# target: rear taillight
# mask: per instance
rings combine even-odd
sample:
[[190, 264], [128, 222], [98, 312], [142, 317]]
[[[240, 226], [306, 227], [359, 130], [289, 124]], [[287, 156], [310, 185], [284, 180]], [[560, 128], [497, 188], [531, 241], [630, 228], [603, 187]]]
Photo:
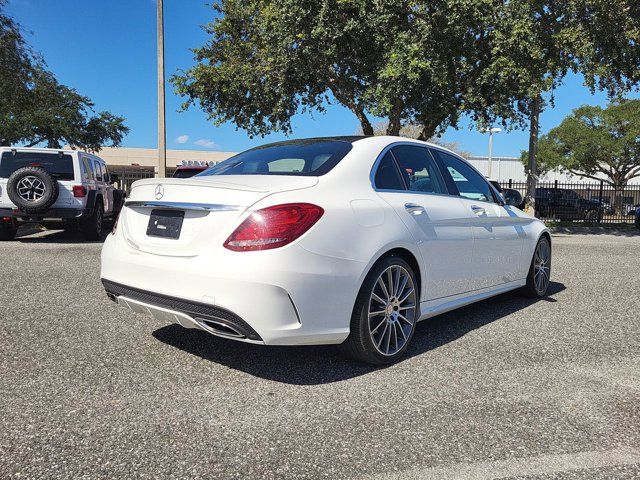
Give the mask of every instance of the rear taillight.
[[73, 196], [77, 198], [82, 198], [87, 196], [87, 188], [81, 185], [76, 185], [72, 187], [73, 189]]
[[322, 208], [312, 204], [300, 203], [273, 206], [256, 211], [246, 218], [224, 243], [225, 248], [235, 251], [249, 251], [273, 249], [286, 245], [298, 238], [308, 230], [320, 219], [324, 212]]

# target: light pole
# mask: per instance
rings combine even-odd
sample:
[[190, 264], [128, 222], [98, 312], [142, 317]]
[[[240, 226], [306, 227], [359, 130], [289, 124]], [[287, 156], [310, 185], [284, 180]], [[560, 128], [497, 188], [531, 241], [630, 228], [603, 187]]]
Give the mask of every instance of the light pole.
[[[502, 131], [500, 128], [494, 127], [495, 128], [485, 129], [484, 132], [489, 133], [489, 140], [488, 163], [488, 168], [487, 175], [491, 180], [492, 176], [492, 167], [493, 145], [493, 135]], [[500, 171], [499, 174], [500, 176]]]
[[166, 112], [165, 105], [165, 77], [164, 54], [164, 23], [163, 0], [157, 0], [157, 54], [158, 76], [158, 177], [162, 178], [166, 178], [166, 121], [165, 116]]

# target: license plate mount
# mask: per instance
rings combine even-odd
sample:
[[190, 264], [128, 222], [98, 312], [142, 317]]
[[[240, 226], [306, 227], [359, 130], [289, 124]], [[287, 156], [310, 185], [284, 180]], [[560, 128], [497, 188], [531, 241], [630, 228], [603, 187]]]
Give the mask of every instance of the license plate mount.
[[166, 209], [153, 209], [150, 216], [147, 231], [147, 236], [171, 239], [179, 239], [184, 218], [185, 211]]

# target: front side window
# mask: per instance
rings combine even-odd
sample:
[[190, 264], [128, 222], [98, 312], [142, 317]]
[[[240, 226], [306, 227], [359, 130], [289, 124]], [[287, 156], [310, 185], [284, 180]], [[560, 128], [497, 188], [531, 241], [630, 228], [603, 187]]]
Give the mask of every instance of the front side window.
[[55, 179], [61, 181], [67, 181], [75, 179], [73, 160], [71, 155], [59, 153], [17, 152], [5, 152], [0, 159], [0, 178], [8, 178], [17, 170], [27, 167], [32, 167], [41, 168]]
[[448, 153], [437, 150], [436, 152], [445, 167], [461, 197], [473, 200], [496, 203], [490, 185], [484, 178], [465, 162], [458, 158]]
[[318, 139], [278, 143], [255, 148], [236, 155], [202, 172], [199, 176], [222, 175], [277, 175], [300, 176], [321, 176], [328, 172], [343, 159], [352, 148], [351, 142], [342, 140]]
[[401, 145], [393, 147], [392, 151], [409, 191], [427, 193], [446, 193], [444, 186], [437, 172], [437, 168], [427, 148], [407, 145]]
[[380, 190], [405, 190], [405, 187], [397, 169], [391, 152], [389, 150], [383, 157], [378, 166], [374, 179], [375, 187]]

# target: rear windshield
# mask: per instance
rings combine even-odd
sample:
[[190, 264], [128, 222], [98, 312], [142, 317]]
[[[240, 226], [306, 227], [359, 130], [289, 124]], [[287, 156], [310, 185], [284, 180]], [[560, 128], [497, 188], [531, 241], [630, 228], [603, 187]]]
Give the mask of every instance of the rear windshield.
[[313, 141], [290, 142], [268, 145], [252, 149], [230, 158], [214, 166], [203, 172], [198, 176], [221, 175], [277, 175], [300, 176], [318, 176], [326, 174], [345, 157], [352, 147], [350, 142], [339, 140], [317, 140]]
[[74, 169], [72, 156], [67, 154], [28, 152], [5, 152], [0, 159], [0, 178], [8, 178], [17, 170], [26, 167], [37, 167], [44, 170], [57, 180], [74, 180]]
[[195, 175], [204, 171], [202, 168], [186, 169], [182, 168], [176, 170], [173, 176], [173, 178], [187, 178], [195, 176]]

